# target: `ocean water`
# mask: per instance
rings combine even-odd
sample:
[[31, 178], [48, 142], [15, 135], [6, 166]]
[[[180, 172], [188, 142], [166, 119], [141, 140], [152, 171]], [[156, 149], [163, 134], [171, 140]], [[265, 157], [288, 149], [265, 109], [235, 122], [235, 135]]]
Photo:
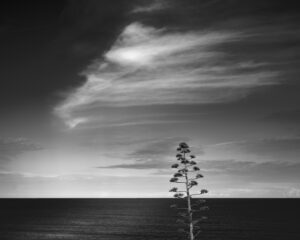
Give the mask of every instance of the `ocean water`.
[[[151, 240], [159, 239], [165, 240], [186, 239], [177, 234], [176, 211], [170, 208], [169, 205], [175, 203], [176, 199], [0, 199], [0, 240], [48, 240], [53, 239], [76, 240]], [[208, 199], [207, 204], [211, 209], [205, 214], [209, 218], [202, 225], [202, 232], [199, 239], [216, 240], [300, 240], [300, 199]]]

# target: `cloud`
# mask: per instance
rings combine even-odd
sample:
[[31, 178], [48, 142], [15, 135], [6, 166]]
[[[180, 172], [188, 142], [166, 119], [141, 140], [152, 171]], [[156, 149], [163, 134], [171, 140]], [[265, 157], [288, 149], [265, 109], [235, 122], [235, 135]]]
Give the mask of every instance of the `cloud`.
[[238, 143], [237, 146], [238, 147], [248, 152], [253, 153], [260, 155], [273, 155], [275, 152], [276, 156], [280, 151], [283, 154], [290, 152], [294, 152], [299, 150], [300, 148], [300, 138], [297, 137], [293, 138], [284, 138], [280, 138], [266, 139], [262, 139], [258, 141], [256, 141], [250, 142], [252, 141]]
[[167, 9], [170, 6], [166, 0], [154, 0], [149, 4], [145, 4], [137, 6], [133, 8], [132, 13], [150, 13]]
[[178, 144], [183, 141], [187, 141], [189, 139], [185, 138], [173, 137], [175, 138], [157, 139], [149, 142], [135, 151], [133, 152], [129, 155], [130, 157], [139, 158], [143, 158], [143, 159], [155, 156], [155, 157], [160, 156], [164, 156], [172, 152], [174, 152]]
[[[206, 147], [192, 147], [192, 152], [196, 154], [196, 159], [202, 172], [211, 179], [216, 179], [235, 180], [241, 182], [268, 182], [272, 183], [283, 182], [295, 182], [299, 181], [300, 164], [297, 157], [299, 156], [299, 138], [283, 138], [275, 139], [263, 139], [255, 140], [226, 142], [214, 145], [212, 150]], [[171, 171], [170, 166], [175, 162], [174, 149], [180, 140], [177, 138], [168, 138], [155, 140], [144, 143], [125, 157], [126, 161], [122, 163], [100, 166], [101, 169], [114, 169], [151, 170], [153, 175], [170, 176], [175, 171]], [[231, 154], [225, 154], [228, 150]], [[214, 159], [217, 155], [220, 157]], [[226, 159], [227, 156], [232, 157]]]
[[[171, 138], [168, 138], [151, 140], [141, 145], [135, 150], [128, 154], [127, 153], [126, 159], [126, 163], [98, 167], [101, 168], [114, 168], [135, 169], [164, 169], [169, 168], [171, 164], [173, 159], [175, 159], [176, 149], [179, 143], [185, 141], [187, 142], [189, 139], [185, 137], [175, 137]], [[202, 150], [198, 148], [196, 152], [192, 146], [191, 150], [194, 154], [199, 155], [203, 154]]]
[[119, 164], [106, 166], [100, 167], [97, 168], [119, 169], [117, 168], [126, 169], [143, 169], [147, 170], [152, 169], [156, 169], [167, 168], [167, 166], [171, 166], [167, 164], [167, 163], [150, 160], [148, 161], [146, 161], [128, 164]]
[[262, 63], [248, 61], [237, 64], [226, 60], [227, 55], [226, 51], [221, 51], [218, 47], [225, 43], [239, 41], [244, 37], [240, 32], [218, 31], [171, 31], [165, 28], [155, 28], [135, 22], [125, 27], [111, 48], [100, 58], [96, 60], [82, 73], [86, 78], [86, 82], [80, 87], [67, 94], [65, 101], [55, 108], [55, 113], [63, 119], [71, 128], [92, 120], [89, 113], [92, 108], [95, 112], [102, 107], [115, 107], [144, 106], [166, 104], [198, 104], [228, 102], [244, 97], [252, 88], [276, 83], [277, 72], [260, 70]]
[[32, 151], [36, 151], [41, 149], [43, 148], [39, 145], [34, 143], [27, 139], [23, 138], [17, 138], [13, 139], [0, 139], [0, 160], [9, 160], [11, 156], [14, 156], [20, 154], [24, 152]]
[[[293, 163], [281, 161], [269, 161], [263, 162], [245, 161], [241, 161], [233, 159], [201, 160], [197, 160], [202, 172], [211, 179], [219, 179], [223, 178], [227, 179], [236, 180], [243, 182], [251, 181], [252, 182], [292, 182], [299, 181], [300, 163]], [[163, 175], [170, 176], [175, 172], [169, 169], [174, 160], [149, 159], [148, 160], [136, 161], [133, 163], [126, 163], [100, 167], [98, 168], [111, 169], [124, 169], [147, 170], [157, 170], [152, 174], [157, 175]]]
[[231, 176], [237, 178], [237, 177], [241, 180], [239, 181], [252, 179], [253, 182], [258, 181], [269, 182], [288, 181], [292, 181], [299, 180], [300, 163], [296, 162], [292, 163], [283, 161], [267, 161], [263, 162], [245, 161], [240, 161], [232, 159], [222, 159], [218, 160], [211, 160], [199, 161], [203, 171], [210, 175], [215, 174], [219, 174]]
[[270, 138], [250, 140], [237, 141], [227, 142], [216, 144], [211, 146], [207, 146], [205, 149], [208, 151], [209, 147], [214, 152], [225, 155], [229, 154], [233, 156], [234, 155], [240, 155], [244, 158], [248, 158], [254, 159], [259, 162], [268, 160], [290, 162], [299, 162], [300, 146], [300, 137], [278, 137], [276, 138]]
[[[223, 159], [221, 160], [197, 160], [200, 164], [201, 165], [201, 169], [206, 172], [223, 173], [228, 171], [237, 170], [241, 170], [255, 164], [255, 162], [244, 161], [238, 161], [231, 159]], [[170, 172], [165, 170], [170, 168], [170, 167], [172, 163], [171, 161], [165, 161], [161, 159], [160, 157], [158, 161], [156, 158], [151, 159], [147, 159], [139, 160], [134, 163], [129, 163], [112, 165], [108, 166], [100, 167], [101, 168], [115, 168], [138, 169], [156, 169], [160, 172], [154, 174], [162, 174], [164, 175], [165, 173], [170, 174]], [[173, 158], [173, 163], [175, 159], [176, 160], [174, 156]]]
[[272, 113], [266, 116], [263, 120], [278, 123], [290, 123], [298, 125], [300, 122], [300, 109], [296, 109], [292, 110], [280, 111]]

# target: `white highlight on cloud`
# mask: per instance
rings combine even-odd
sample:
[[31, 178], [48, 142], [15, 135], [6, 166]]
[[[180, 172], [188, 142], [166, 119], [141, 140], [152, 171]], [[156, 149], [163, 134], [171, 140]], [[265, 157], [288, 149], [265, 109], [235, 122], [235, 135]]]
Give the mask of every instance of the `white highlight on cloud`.
[[158, 104], [192, 104], [222, 102], [231, 101], [245, 96], [249, 89], [260, 85], [273, 84], [276, 73], [265, 71], [252, 71], [257, 68], [257, 63], [248, 62], [236, 64], [226, 62], [226, 53], [216, 50], [218, 46], [226, 42], [239, 41], [242, 36], [236, 33], [211, 31], [211, 32], [196, 31], [184, 32], [171, 32], [164, 29], [158, 29], [137, 23], [132, 23], [125, 28], [111, 48], [102, 56], [102, 60], [97, 60], [83, 73], [86, 77], [86, 82], [68, 95], [63, 103], [56, 107], [55, 111], [67, 124], [71, 129], [90, 120], [91, 108], [95, 111], [102, 107], [127, 106], [140, 106]]
[[105, 56], [108, 61], [122, 65], [126, 65], [131, 64], [139, 66], [149, 64], [155, 64], [155, 61], [164, 59], [171, 55], [179, 54], [197, 47], [203, 45], [208, 37], [213, 41], [219, 41], [222, 39], [220, 35], [216, 34], [212, 34], [200, 36], [199, 34], [190, 33], [180, 34], [164, 34], [162, 29], [161, 31], [151, 27], [146, 27], [140, 24], [135, 23], [128, 26], [121, 35], [114, 46], [111, 49]]

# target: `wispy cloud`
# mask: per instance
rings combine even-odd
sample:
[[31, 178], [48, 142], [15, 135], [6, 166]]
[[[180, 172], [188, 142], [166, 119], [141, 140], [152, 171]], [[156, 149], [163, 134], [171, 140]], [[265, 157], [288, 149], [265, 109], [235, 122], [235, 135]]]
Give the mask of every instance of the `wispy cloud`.
[[294, 109], [292, 110], [285, 110], [276, 112], [269, 114], [262, 119], [265, 121], [269, 121], [273, 123], [290, 123], [294, 124], [299, 125], [300, 121], [300, 109]]
[[166, 0], [153, 0], [149, 5], [149, 2], [148, 2], [145, 4], [140, 5], [133, 8], [132, 13], [145, 13], [150, 12], [163, 10], [169, 7], [170, 6]]
[[216, 144], [210, 146], [206, 146], [205, 149], [212, 152], [217, 153], [228, 156], [228, 154], [232, 156], [235, 154], [236, 156], [242, 154], [243, 158], [247, 158], [256, 159], [257, 162], [264, 162], [268, 160], [278, 161], [283, 162], [298, 162], [299, 158], [300, 144], [300, 137], [281, 137], [273, 138], [257, 139], [237, 141], [227, 142]]
[[[281, 161], [269, 161], [258, 163], [260, 162], [248, 161], [242, 161], [231, 159], [203, 160], [198, 160], [201, 170], [210, 178], [228, 177], [231, 179], [237, 179], [244, 182], [248, 181], [257, 182], [294, 182], [299, 180], [300, 163], [290, 163]], [[137, 161], [133, 163], [128, 163], [105, 166], [98, 168], [109, 169], [124, 169], [147, 170], [152, 169], [154, 175], [163, 175], [170, 176], [174, 171], [169, 170], [171, 165], [174, 161], [158, 159], [147, 159], [149, 160]]]
[[174, 138], [152, 139], [140, 144], [136, 149], [130, 152], [125, 156], [123, 156], [126, 162], [126, 163], [104, 166], [98, 168], [113, 168], [136, 169], [157, 169], [166, 168], [170, 165], [170, 161], [169, 154], [175, 149], [179, 142], [184, 141], [189, 139], [185, 138], [173, 137]]
[[3, 160], [9, 160], [11, 156], [14, 156], [24, 152], [30, 151], [34, 151], [41, 150], [42, 148], [40, 145], [36, 144], [25, 138], [10, 138], [8, 139], [0, 139], [0, 161]]
[[158, 29], [137, 23], [132, 23], [125, 28], [113, 45], [101, 58], [97, 60], [84, 71], [87, 80], [83, 85], [67, 95], [65, 101], [55, 109], [56, 113], [65, 120], [70, 127], [74, 127], [81, 123], [89, 121], [89, 113], [92, 108], [96, 111], [98, 107], [137, 106], [160, 104], [189, 104], [227, 102], [243, 97], [254, 87], [276, 83], [276, 72], [258, 69], [265, 63], [258, 63], [250, 61], [235, 63], [226, 60], [227, 53], [217, 48], [223, 44], [241, 40], [243, 37], [241, 33], [224, 31], [170, 31], [164, 28]]
[[130, 157], [138, 158], [139, 159], [143, 159], [151, 157], [161, 157], [169, 154], [172, 150], [174, 151], [179, 142], [186, 141], [189, 139], [181, 137], [172, 137], [174, 138], [158, 139], [148, 142], [141, 147], [130, 154]]

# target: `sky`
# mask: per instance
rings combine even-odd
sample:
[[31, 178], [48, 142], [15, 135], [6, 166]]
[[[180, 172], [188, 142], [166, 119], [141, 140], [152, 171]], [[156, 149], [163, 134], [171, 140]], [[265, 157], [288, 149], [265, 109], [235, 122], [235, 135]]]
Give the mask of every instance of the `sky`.
[[179, 142], [188, 142], [204, 176], [199, 185], [209, 190], [208, 197], [218, 198], [261, 197], [291, 198], [300, 197], [300, 81], [300, 16], [296, 1], [268, 0], [253, 1], [223, 0], [101, 0], [10, 1], [1, 1], [0, 29], [0, 197], [171, 197], [169, 180], [174, 172], [170, 167], [175, 161], [176, 149]]

